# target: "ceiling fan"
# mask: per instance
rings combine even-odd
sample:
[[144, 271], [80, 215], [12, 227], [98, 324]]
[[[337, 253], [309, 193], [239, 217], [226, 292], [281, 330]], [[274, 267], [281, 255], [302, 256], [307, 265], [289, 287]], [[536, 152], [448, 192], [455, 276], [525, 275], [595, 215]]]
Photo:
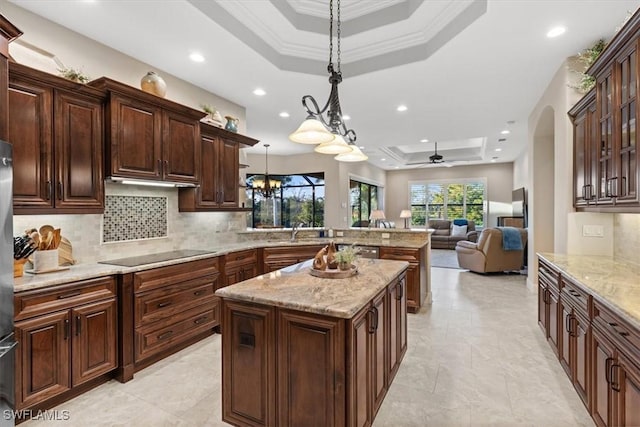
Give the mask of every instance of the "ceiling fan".
[[429, 163], [434, 164], [436, 164], [444, 162], [444, 159], [442, 155], [438, 154], [437, 149], [437, 142], [435, 142], [435, 153], [430, 156], [429, 157]]

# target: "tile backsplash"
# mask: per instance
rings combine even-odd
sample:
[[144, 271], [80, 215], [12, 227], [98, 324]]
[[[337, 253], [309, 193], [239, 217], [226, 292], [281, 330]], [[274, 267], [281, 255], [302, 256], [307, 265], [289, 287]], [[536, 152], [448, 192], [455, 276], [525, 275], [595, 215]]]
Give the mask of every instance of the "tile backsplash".
[[102, 232], [103, 243], [167, 237], [167, 197], [147, 196], [106, 195], [105, 200], [105, 207]]
[[45, 223], [61, 229], [62, 233], [72, 244], [74, 257], [78, 263], [89, 263], [105, 260], [182, 249], [194, 249], [215, 250], [217, 245], [238, 242], [236, 231], [246, 230], [246, 212], [218, 212], [182, 213], [178, 211], [178, 189], [168, 188], [155, 188], [106, 183], [105, 188], [106, 196], [144, 197], [166, 199], [166, 214], [167, 224], [165, 237], [129, 241], [118, 241], [107, 243], [102, 242], [104, 215], [95, 214], [69, 215], [14, 215], [14, 236], [23, 233], [25, 229], [38, 228]]
[[614, 214], [614, 257], [640, 264], [640, 214]]

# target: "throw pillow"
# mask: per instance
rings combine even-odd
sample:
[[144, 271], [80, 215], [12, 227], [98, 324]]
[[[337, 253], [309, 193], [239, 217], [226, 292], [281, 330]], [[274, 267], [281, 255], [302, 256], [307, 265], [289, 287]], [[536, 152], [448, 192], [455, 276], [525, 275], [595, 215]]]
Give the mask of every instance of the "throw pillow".
[[451, 236], [454, 237], [466, 237], [467, 231], [467, 225], [454, 225], [456, 224], [452, 225], [452, 229]]

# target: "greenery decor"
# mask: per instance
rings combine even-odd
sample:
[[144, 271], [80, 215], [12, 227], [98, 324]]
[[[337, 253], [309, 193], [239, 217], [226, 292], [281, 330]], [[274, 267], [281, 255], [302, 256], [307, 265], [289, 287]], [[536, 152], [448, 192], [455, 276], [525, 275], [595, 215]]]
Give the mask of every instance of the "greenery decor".
[[85, 74], [80, 70], [72, 68], [63, 68], [58, 70], [61, 76], [69, 80], [80, 83], [86, 83], [90, 81], [90, 77]]
[[349, 246], [349, 247], [344, 248], [337, 252], [335, 254], [336, 261], [339, 263], [344, 263], [350, 265], [355, 259], [357, 254], [353, 246]]
[[215, 109], [217, 108], [207, 104], [204, 104], [200, 106], [204, 112], [212, 116], [216, 113], [217, 109]]
[[[604, 39], [599, 39], [596, 43], [578, 54], [578, 60], [584, 64], [586, 70], [594, 63], [606, 46]], [[571, 86], [583, 93], [590, 91], [595, 85], [595, 78], [583, 72], [580, 72], [581, 77], [577, 86]]]

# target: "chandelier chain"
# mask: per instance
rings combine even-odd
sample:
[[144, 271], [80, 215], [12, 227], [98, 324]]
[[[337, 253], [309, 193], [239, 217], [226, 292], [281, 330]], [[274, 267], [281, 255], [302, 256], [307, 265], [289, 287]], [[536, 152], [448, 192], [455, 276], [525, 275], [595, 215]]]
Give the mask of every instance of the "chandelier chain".
[[330, 21], [329, 30], [330, 28], [329, 34], [330, 38], [329, 55], [329, 68], [333, 67], [332, 66], [333, 48], [333, 0], [330, 0]]
[[340, 4], [340, 0], [337, 0], [337, 69], [338, 73], [341, 73], [341, 27]]

